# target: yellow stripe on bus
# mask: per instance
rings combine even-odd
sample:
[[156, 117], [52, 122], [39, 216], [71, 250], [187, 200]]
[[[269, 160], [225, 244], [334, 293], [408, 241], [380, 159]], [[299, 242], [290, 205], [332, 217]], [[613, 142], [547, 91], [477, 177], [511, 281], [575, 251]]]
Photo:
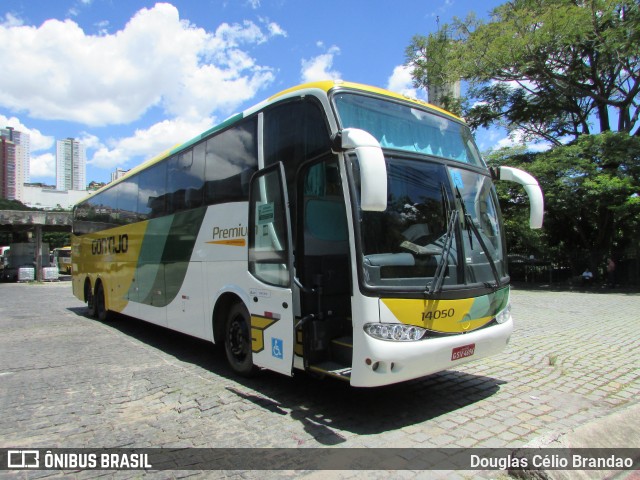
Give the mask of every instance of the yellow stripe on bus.
[[246, 240], [243, 238], [235, 238], [237, 239], [219, 240], [206, 242], [206, 243], [211, 244], [223, 245], [234, 246], [239, 246], [243, 247], [246, 246]]
[[261, 352], [264, 348], [264, 330], [266, 329], [278, 320], [277, 318], [266, 317], [255, 315], [251, 315], [251, 326], [252, 348], [252, 352], [257, 353]]
[[401, 299], [390, 298], [381, 300], [388, 308], [397, 320], [405, 324], [418, 326], [432, 331], [444, 333], [460, 333], [474, 330], [483, 326], [493, 319], [497, 311], [490, 304], [490, 296], [483, 296], [474, 298], [447, 300]]

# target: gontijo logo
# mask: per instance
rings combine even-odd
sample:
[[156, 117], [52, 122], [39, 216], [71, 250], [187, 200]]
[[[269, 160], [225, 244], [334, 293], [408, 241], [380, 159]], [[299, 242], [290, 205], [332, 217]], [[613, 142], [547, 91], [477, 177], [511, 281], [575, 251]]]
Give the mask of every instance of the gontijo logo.
[[212, 244], [235, 246], [240, 246], [244, 247], [246, 245], [247, 227], [240, 224], [236, 227], [225, 228], [218, 226], [214, 226], [212, 234], [213, 240], [206, 243]]
[[93, 255], [98, 255], [118, 253], [126, 253], [128, 250], [128, 234], [121, 234], [121, 235], [105, 237], [92, 240], [91, 249]]

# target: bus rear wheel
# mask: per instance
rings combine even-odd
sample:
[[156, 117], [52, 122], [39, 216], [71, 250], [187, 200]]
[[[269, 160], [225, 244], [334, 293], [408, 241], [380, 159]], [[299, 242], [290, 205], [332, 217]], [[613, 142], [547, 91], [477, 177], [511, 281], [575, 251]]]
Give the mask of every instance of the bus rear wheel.
[[95, 297], [93, 294], [90, 283], [85, 283], [85, 299], [87, 303], [88, 313], [89, 317], [96, 317], [96, 306]]
[[248, 377], [254, 375], [257, 370], [253, 363], [252, 358], [250, 326], [249, 314], [246, 308], [243, 304], [236, 304], [230, 310], [225, 325], [225, 336], [224, 343], [226, 356], [229, 363], [234, 372], [241, 376]]
[[104, 290], [103, 285], [100, 281], [96, 289], [96, 293], [94, 299], [96, 313], [98, 320], [103, 321], [109, 321], [111, 317], [111, 312], [106, 308], [106, 304]]

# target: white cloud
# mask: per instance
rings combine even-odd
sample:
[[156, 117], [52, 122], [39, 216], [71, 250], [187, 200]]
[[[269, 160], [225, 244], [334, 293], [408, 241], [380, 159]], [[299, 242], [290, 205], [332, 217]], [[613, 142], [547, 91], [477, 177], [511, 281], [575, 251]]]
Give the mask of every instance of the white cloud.
[[87, 150], [92, 149], [97, 149], [103, 146], [98, 137], [92, 134], [86, 132], [82, 132], [77, 140], [82, 143]]
[[251, 21], [245, 20], [241, 25], [236, 23], [231, 25], [225, 22], [218, 27], [214, 35], [210, 37], [210, 46], [215, 53], [222, 53], [223, 47], [230, 48], [236, 47], [242, 43], [253, 43], [260, 44], [266, 42], [267, 37], [257, 25]]
[[23, 22], [20, 18], [9, 12], [7, 13], [6, 13], [3, 21], [0, 21], [0, 26], [2, 26], [8, 28], [17, 27], [23, 25]]
[[387, 89], [394, 92], [404, 95], [411, 98], [419, 98], [424, 100], [426, 97], [420, 93], [423, 93], [415, 88], [413, 84], [412, 70], [409, 66], [401, 65], [394, 68], [392, 75], [389, 78], [387, 84]]
[[[11, 14], [0, 17], [0, 43], [13, 47], [0, 50], [0, 64], [4, 65], [0, 79], [0, 107], [23, 112], [34, 118], [73, 121], [89, 126], [130, 123], [139, 119], [151, 108], [161, 108], [170, 119], [139, 130], [129, 137], [114, 139], [102, 139], [85, 132], [78, 138], [88, 150], [90, 164], [97, 168], [112, 169], [118, 166], [131, 167], [142, 158], [149, 158], [212, 127], [214, 116], [226, 116], [273, 82], [276, 74], [272, 68], [257, 63], [247, 50], [251, 47], [288, 34], [276, 23], [261, 18], [258, 25], [250, 21], [235, 24], [223, 23], [212, 33], [179, 18], [178, 10], [170, 4], [158, 3], [154, 7], [140, 9], [121, 30], [110, 35], [107, 31], [108, 23], [101, 23], [99, 35], [87, 35], [74, 20], [48, 20], [38, 27], [24, 25], [21, 19]], [[0, 124], [12, 126], [31, 134], [32, 151], [52, 149], [55, 139], [44, 136], [37, 130], [27, 128], [15, 117], [0, 116]], [[55, 177], [55, 152], [31, 157], [31, 174], [36, 177]], [[75, 6], [87, 6], [91, 0], [77, 0]]]
[[40, 155], [32, 155], [30, 161], [30, 173], [31, 177], [56, 177], [56, 163], [55, 155], [51, 152]]
[[107, 20], [104, 20], [97, 22], [93, 25], [98, 29], [100, 35], [108, 35], [108, 28], [110, 24], [111, 23]]
[[268, 29], [271, 36], [280, 36], [287, 37], [288, 35], [287, 33], [281, 26], [274, 22], [269, 22], [267, 25], [267, 29]]
[[54, 145], [55, 141], [54, 137], [43, 135], [39, 130], [26, 127], [17, 117], [7, 117], [1, 114], [0, 115], [0, 127], [4, 127], [7, 126], [12, 127], [16, 130], [30, 135], [30, 142], [31, 152], [35, 152], [49, 149]]
[[506, 136], [496, 142], [493, 150], [504, 148], [519, 146], [524, 146], [528, 151], [535, 152], [542, 152], [550, 149], [553, 146], [548, 142], [539, 141], [533, 142], [527, 140], [525, 134], [522, 130], [513, 130]]
[[264, 30], [249, 20], [239, 24], [221, 24], [213, 34], [180, 19], [177, 9], [170, 4], [158, 3], [154, 7], [138, 11], [122, 30], [112, 34], [88, 35], [73, 21], [48, 20], [39, 27], [21, 26], [17, 18], [5, 14], [5, 21], [0, 26], [0, 44], [13, 46], [0, 50], [0, 64], [4, 65], [0, 80], [0, 106], [17, 111], [27, 111], [32, 117], [73, 121], [94, 126], [129, 123], [139, 118], [152, 107], [161, 106], [168, 114], [210, 116], [215, 109], [230, 111], [273, 81], [273, 70], [259, 64], [243, 49], [244, 45], [260, 44], [283, 32], [276, 24], [269, 24]]
[[198, 121], [190, 121], [183, 119], [166, 120], [158, 123], [147, 129], [139, 129], [130, 137], [108, 140], [106, 144], [99, 142], [95, 136], [87, 135], [81, 138], [82, 142], [89, 145], [96, 150], [89, 163], [96, 167], [112, 170], [119, 166], [129, 168], [137, 166], [131, 163], [131, 159], [148, 159], [192, 138], [213, 126], [213, 118], [203, 118]]
[[[326, 53], [325, 53], [309, 59], [303, 59], [302, 62], [301, 76], [302, 82], [310, 82], [331, 79], [338, 79], [342, 76], [340, 72], [336, 70], [332, 70], [334, 58], [335, 56], [340, 54], [340, 49], [336, 46], [331, 46]], [[320, 41], [317, 46], [323, 47], [323, 45]]]

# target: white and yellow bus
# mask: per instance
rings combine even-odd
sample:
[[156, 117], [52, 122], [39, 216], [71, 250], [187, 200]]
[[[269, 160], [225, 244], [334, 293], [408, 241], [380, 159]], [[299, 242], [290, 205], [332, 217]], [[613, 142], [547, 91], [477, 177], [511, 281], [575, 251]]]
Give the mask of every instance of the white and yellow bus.
[[67, 274], [71, 274], [72, 269], [71, 258], [71, 247], [69, 246], [58, 248], [53, 249], [53, 265], [58, 268], [59, 273]]
[[280, 93], [133, 170], [75, 206], [72, 242], [73, 291], [100, 320], [117, 312], [223, 345], [230, 365], [238, 374], [248, 375], [261, 367], [291, 376], [296, 369], [347, 380], [354, 386], [378, 386], [414, 379], [500, 352], [507, 345], [513, 329], [503, 227], [493, 181], [501, 178], [523, 184], [530, 198], [531, 227], [541, 227], [543, 203], [539, 184], [527, 173], [508, 167], [490, 171], [481, 158], [468, 127], [460, 119], [438, 108], [377, 88], [339, 81], [326, 81], [298, 86]]

